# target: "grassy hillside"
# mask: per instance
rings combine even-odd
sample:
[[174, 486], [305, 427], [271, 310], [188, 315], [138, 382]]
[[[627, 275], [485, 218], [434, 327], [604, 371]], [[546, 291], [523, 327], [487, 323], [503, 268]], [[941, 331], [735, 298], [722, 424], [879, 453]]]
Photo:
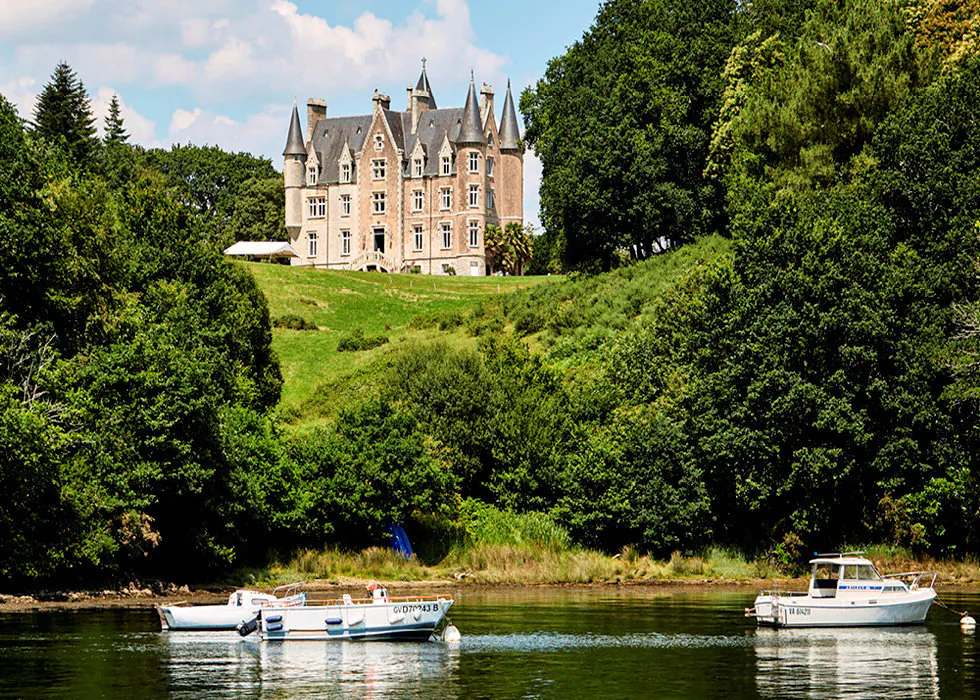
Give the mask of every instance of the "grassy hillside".
[[[436, 330], [413, 330], [407, 325], [415, 315], [424, 314], [452, 316], [454, 311], [462, 314], [488, 298], [556, 280], [548, 277], [507, 278], [491, 277], [434, 277], [414, 275], [389, 275], [367, 272], [336, 272], [286, 266], [254, 263], [247, 265], [267, 297], [273, 320], [288, 315], [300, 316], [318, 327], [319, 331], [302, 331], [274, 328], [274, 347], [279, 356], [285, 381], [281, 405], [287, 415], [306, 416], [317, 411], [303, 409], [304, 403], [324, 404], [314, 396], [326, 388], [351, 386], [355, 375], [400, 344], [412, 339], [424, 339]], [[359, 352], [337, 352], [339, 340], [357, 326], [367, 334], [384, 334], [390, 342], [378, 348]]]
[[[352, 397], [370, 391], [373, 384], [372, 366], [406, 343], [437, 339], [455, 346], [475, 345], [477, 335], [502, 329], [519, 334], [552, 363], [572, 366], [590, 362], [618, 334], [650, 315], [660, 294], [690, 270], [729, 253], [729, 241], [713, 235], [676, 251], [604, 275], [590, 276], [501, 278], [439, 277], [336, 272], [267, 264], [248, 265], [266, 295], [273, 320], [294, 314], [319, 327], [318, 331], [274, 329], [274, 347], [280, 359], [285, 380], [282, 402], [283, 415], [297, 428], [321, 423]], [[337, 352], [338, 342], [356, 326], [369, 335], [383, 334], [390, 342], [373, 349], [357, 352]]]

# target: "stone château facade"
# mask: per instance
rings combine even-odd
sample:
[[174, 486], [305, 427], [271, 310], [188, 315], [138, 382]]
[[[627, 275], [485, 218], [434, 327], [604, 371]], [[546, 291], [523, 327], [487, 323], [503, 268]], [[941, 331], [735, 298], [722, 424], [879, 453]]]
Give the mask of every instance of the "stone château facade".
[[283, 155], [286, 205], [285, 221], [292, 245], [301, 255], [292, 263], [334, 269], [373, 270], [437, 274], [484, 275], [487, 271], [484, 237], [487, 224], [503, 227], [512, 222], [523, 224], [523, 151], [509, 82], [499, 126], [494, 111], [494, 91], [484, 83], [479, 102], [472, 77], [464, 107], [438, 109], [424, 66], [416, 88], [408, 86], [406, 111], [391, 111], [389, 97], [375, 92], [371, 115], [328, 118], [325, 100], [309, 99], [305, 139], [295, 104]]

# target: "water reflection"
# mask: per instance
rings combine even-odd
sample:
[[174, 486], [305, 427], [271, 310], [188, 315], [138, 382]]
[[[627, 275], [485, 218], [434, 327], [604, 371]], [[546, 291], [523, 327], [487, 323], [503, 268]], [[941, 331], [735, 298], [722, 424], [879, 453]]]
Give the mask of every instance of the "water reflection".
[[832, 629], [758, 630], [755, 645], [757, 664], [756, 685], [761, 697], [865, 697], [878, 699], [895, 697], [940, 698], [939, 669], [936, 638], [932, 632], [923, 628], [879, 628], [875, 629]]
[[304, 697], [319, 695], [374, 698], [391, 696], [406, 697], [431, 696], [435, 691], [445, 697], [454, 697], [453, 680], [459, 661], [459, 650], [440, 643], [332, 642], [303, 642], [273, 643], [244, 640], [228, 634], [170, 633], [162, 636], [165, 647], [164, 662], [173, 694], [178, 697], [199, 697], [206, 692], [209, 697]]

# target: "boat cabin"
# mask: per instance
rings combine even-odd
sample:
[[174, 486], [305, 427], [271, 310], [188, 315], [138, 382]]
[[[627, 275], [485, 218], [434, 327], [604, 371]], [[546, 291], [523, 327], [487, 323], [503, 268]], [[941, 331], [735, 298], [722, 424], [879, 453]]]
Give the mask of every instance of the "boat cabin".
[[810, 560], [812, 571], [809, 593], [812, 598], [858, 597], [877, 593], [900, 592], [907, 590], [902, 582], [882, 577], [870, 560], [853, 556], [823, 556]]

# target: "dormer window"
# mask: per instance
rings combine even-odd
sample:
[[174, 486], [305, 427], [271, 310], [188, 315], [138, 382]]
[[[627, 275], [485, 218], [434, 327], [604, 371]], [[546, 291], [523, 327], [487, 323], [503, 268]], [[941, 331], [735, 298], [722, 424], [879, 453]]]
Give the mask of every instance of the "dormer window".
[[376, 159], [372, 161], [372, 179], [377, 180], [381, 180], [385, 179], [386, 173], [386, 159]]
[[441, 173], [443, 176], [447, 176], [451, 174], [451, 158], [447, 155], [441, 157]]
[[374, 137], [374, 146], [375, 150], [379, 151], [383, 149], [384, 143], [383, 136], [380, 134], [376, 134]]
[[307, 181], [308, 185], [315, 185], [317, 181], [317, 175], [318, 175], [316, 167], [310, 167], [308, 170], [308, 174]]
[[493, 177], [494, 171], [495, 159], [489, 155], [487, 158], [487, 177]]
[[488, 146], [493, 148], [494, 143], [494, 139], [492, 133], [493, 132], [488, 132], [487, 137]]
[[423, 162], [421, 158], [417, 158], [413, 160], [412, 169], [413, 167], [413, 177], [422, 177], [423, 171]]
[[343, 163], [340, 167], [340, 183], [351, 183], [351, 177], [352, 167], [350, 163]]
[[468, 168], [470, 173], [479, 173], [479, 152], [475, 151], [470, 151], [468, 159]]

